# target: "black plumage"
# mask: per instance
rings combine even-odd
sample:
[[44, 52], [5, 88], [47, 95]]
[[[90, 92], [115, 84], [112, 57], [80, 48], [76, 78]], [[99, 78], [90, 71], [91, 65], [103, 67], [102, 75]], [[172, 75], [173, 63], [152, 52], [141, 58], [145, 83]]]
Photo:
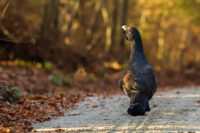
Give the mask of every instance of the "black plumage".
[[131, 54], [128, 66], [124, 72], [124, 73], [120, 82], [120, 87], [122, 91], [130, 97], [130, 105], [127, 111], [130, 114], [134, 116], [137, 115], [144, 115], [146, 111], [150, 111], [149, 102], [153, 95], [156, 91], [157, 87], [157, 82], [155, 73], [151, 66], [149, 64], [144, 54], [143, 49], [141, 37], [139, 32], [136, 28], [132, 27], [122, 26], [123, 33], [126, 39], [130, 41], [131, 45]]

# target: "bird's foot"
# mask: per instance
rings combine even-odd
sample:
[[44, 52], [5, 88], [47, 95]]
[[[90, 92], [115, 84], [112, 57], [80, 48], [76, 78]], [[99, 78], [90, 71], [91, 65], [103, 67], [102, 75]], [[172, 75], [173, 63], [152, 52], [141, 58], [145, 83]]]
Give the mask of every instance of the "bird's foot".
[[142, 115], [146, 114], [145, 113], [145, 110], [138, 105], [140, 104], [133, 104], [135, 105], [131, 105], [128, 109], [127, 112], [133, 116]]

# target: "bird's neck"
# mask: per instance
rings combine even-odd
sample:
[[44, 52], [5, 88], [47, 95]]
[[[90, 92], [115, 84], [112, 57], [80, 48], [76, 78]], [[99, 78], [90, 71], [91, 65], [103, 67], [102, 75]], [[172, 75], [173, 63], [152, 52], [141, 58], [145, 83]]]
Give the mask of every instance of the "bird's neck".
[[147, 61], [144, 54], [143, 50], [142, 41], [139, 33], [137, 34], [136, 34], [135, 38], [137, 38], [132, 41], [131, 42], [131, 52], [130, 59], [129, 63], [135, 62], [136, 60], [142, 62], [146, 62]]

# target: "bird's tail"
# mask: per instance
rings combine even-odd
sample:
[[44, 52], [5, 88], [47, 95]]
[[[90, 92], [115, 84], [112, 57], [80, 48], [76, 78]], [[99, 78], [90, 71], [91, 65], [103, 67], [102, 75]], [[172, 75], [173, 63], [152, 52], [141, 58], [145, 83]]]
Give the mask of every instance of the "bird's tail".
[[140, 115], [144, 115], [146, 113], [144, 112], [150, 111], [149, 103], [148, 98], [147, 96], [140, 92], [139, 92], [135, 94], [131, 97], [130, 97], [131, 99], [130, 106], [127, 111], [128, 113], [134, 116]]

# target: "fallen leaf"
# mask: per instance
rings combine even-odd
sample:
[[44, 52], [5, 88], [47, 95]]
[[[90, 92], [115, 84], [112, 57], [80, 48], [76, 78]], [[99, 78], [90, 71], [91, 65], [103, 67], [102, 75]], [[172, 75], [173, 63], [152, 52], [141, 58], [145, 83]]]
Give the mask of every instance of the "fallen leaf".
[[97, 108], [99, 106], [97, 105], [93, 105], [92, 108]]

